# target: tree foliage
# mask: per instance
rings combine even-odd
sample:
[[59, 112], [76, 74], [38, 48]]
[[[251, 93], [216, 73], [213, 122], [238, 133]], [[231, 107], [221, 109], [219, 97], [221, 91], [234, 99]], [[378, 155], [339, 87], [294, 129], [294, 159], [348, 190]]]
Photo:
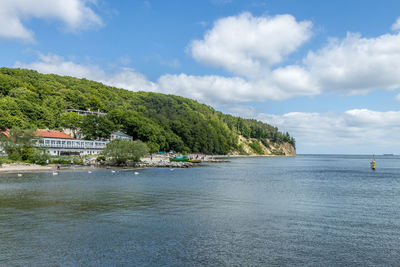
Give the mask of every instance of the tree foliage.
[[115, 126], [114, 123], [107, 118], [102, 116], [90, 115], [85, 115], [87, 116], [83, 116], [83, 119], [81, 125], [81, 133], [84, 135], [85, 139], [89, 140], [100, 139], [98, 138], [108, 139], [113, 131], [115, 130]]
[[147, 145], [141, 141], [137, 140], [138, 141], [125, 140], [117, 139], [107, 144], [106, 148], [103, 150], [102, 154], [106, 157], [110, 157], [115, 165], [125, 165], [128, 160], [139, 161], [141, 157], [145, 156], [149, 151]]
[[31, 129], [25, 130], [21, 130], [23, 129], [17, 127], [13, 128], [9, 131], [9, 135], [8, 137], [4, 135], [1, 138], [1, 145], [7, 154], [10, 159], [15, 160], [21, 160], [26, 161], [32, 158], [35, 152], [34, 146], [35, 142], [35, 131]]
[[[262, 122], [226, 115], [208, 106], [193, 100], [177, 96], [144, 92], [133, 92], [108, 86], [89, 80], [51, 74], [40, 74], [35, 71], [19, 69], [0, 68], [0, 129], [16, 127], [25, 128], [42, 128], [81, 127], [86, 139], [108, 138], [112, 130], [121, 129], [133, 137], [146, 143], [152, 152], [159, 150], [167, 151], [172, 150], [183, 152], [201, 152], [209, 154], [225, 154], [232, 150], [238, 150], [238, 135], [257, 139], [266, 144], [270, 142], [288, 142], [295, 145], [295, 140], [287, 133], [281, 133], [277, 128]], [[107, 117], [87, 116], [76, 119], [71, 115], [64, 114], [66, 109], [97, 110], [107, 113]]]

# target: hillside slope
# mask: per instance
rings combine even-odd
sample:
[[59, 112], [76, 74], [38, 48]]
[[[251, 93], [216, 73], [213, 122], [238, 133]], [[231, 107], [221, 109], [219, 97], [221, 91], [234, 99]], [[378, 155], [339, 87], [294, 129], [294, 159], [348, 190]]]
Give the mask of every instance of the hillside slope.
[[[219, 112], [208, 106], [193, 100], [177, 96], [145, 92], [133, 92], [104, 85], [100, 83], [88, 80], [50, 74], [41, 74], [35, 71], [20, 69], [0, 68], [0, 128], [4, 129], [13, 127], [32, 128], [44, 128], [57, 129], [62, 127], [60, 120], [66, 109], [97, 110], [107, 113], [106, 119], [108, 124], [117, 129], [121, 129], [130, 135], [147, 143], [152, 151], [162, 150], [167, 151], [172, 150], [186, 152], [200, 152], [212, 154], [245, 153], [239, 142], [239, 135], [257, 140], [265, 147], [278, 146], [282, 145], [291, 147], [290, 151], [294, 151], [295, 141], [288, 133], [280, 133], [276, 127], [257, 121], [239, 118]], [[275, 149], [264, 149], [264, 154], [294, 154], [292, 153], [282, 153]]]

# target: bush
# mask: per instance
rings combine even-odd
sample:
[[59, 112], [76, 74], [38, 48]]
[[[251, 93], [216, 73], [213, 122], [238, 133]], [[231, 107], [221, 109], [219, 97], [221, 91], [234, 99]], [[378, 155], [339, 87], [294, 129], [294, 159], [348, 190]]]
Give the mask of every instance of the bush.
[[258, 141], [253, 140], [249, 145], [256, 154], [263, 155], [264, 153], [264, 152], [261, 146], [258, 142]]
[[23, 147], [21, 153], [21, 159], [24, 161], [31, 161], [31, 160], [36, 152], [34, 148], [32, 147]]
[[30, 162], [35, 163], [33, 164], [45, 165], [47, 162], [47, 160], [50, 160], [50, 155], [48, 153], [41, 151], [37, 150], [32, 156], [30, 160]]
[[111, 157], [114, 165], [125, 165], [128, 160], [139, 161], [141, 156], [142, 157], [149, 153], [149, 149], [146, 144], [140, 141], [136, 141], [124, 140], [117, 139], [110, 142], [103, 151], [103, 155], [106, 157]]
[[52, 159], [51, 160], [51, 164], [57, 164], [70, 165], [71, 163], [71, 159], [73, 162], [73, 164], [78, 165], [83, 165], [83, 160], [79, 158], [54, 158]]
[[102, 162], [106, 161], [106, 157], [103, 155], [99, 155], [96, 159], [97, 162]]
[[72, 159], [62, 158], [55, 158], [51, 159], [50, 163], [53, 164], [70, 164], [71, 160]]
[[19, 152], [15, 150], [11, 152], [8, 152], [8, 158], [13, 161], [21, 161], [21, 156]]

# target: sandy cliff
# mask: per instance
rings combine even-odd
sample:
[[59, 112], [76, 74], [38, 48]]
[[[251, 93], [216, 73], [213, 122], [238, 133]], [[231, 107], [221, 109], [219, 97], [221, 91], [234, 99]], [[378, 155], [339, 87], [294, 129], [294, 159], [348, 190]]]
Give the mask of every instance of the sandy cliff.
[[[244, 136], [239, 136], [239, 140], [240, 152], [231, 153], [234, 154], [257, 155], [270, 155], [295, 156], [296, 152], [295, 148], [292, 144], [285, 142], [273, 143], [266, 139], [264, 143], [256, 139], [248, 138], [242, 137]], [[253, 148], [258, 146], [259, 151]]]

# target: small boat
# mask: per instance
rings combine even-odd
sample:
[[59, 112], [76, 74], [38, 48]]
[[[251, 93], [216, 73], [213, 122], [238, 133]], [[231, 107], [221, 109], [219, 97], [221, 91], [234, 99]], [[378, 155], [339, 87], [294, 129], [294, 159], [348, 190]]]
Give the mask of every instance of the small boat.
[[203, 162], [199, 159], [192, 159], [190, 160], [189, 161], [189, 162], [194, 163], [199, 163]]
[[135, 175], [139, 175], [139, 172], [134, 172]]
[[186, 156], [174, 156], [176, 157], [170, 158], [170, 162], [188, 162], [189, 160], [190, 159]]

